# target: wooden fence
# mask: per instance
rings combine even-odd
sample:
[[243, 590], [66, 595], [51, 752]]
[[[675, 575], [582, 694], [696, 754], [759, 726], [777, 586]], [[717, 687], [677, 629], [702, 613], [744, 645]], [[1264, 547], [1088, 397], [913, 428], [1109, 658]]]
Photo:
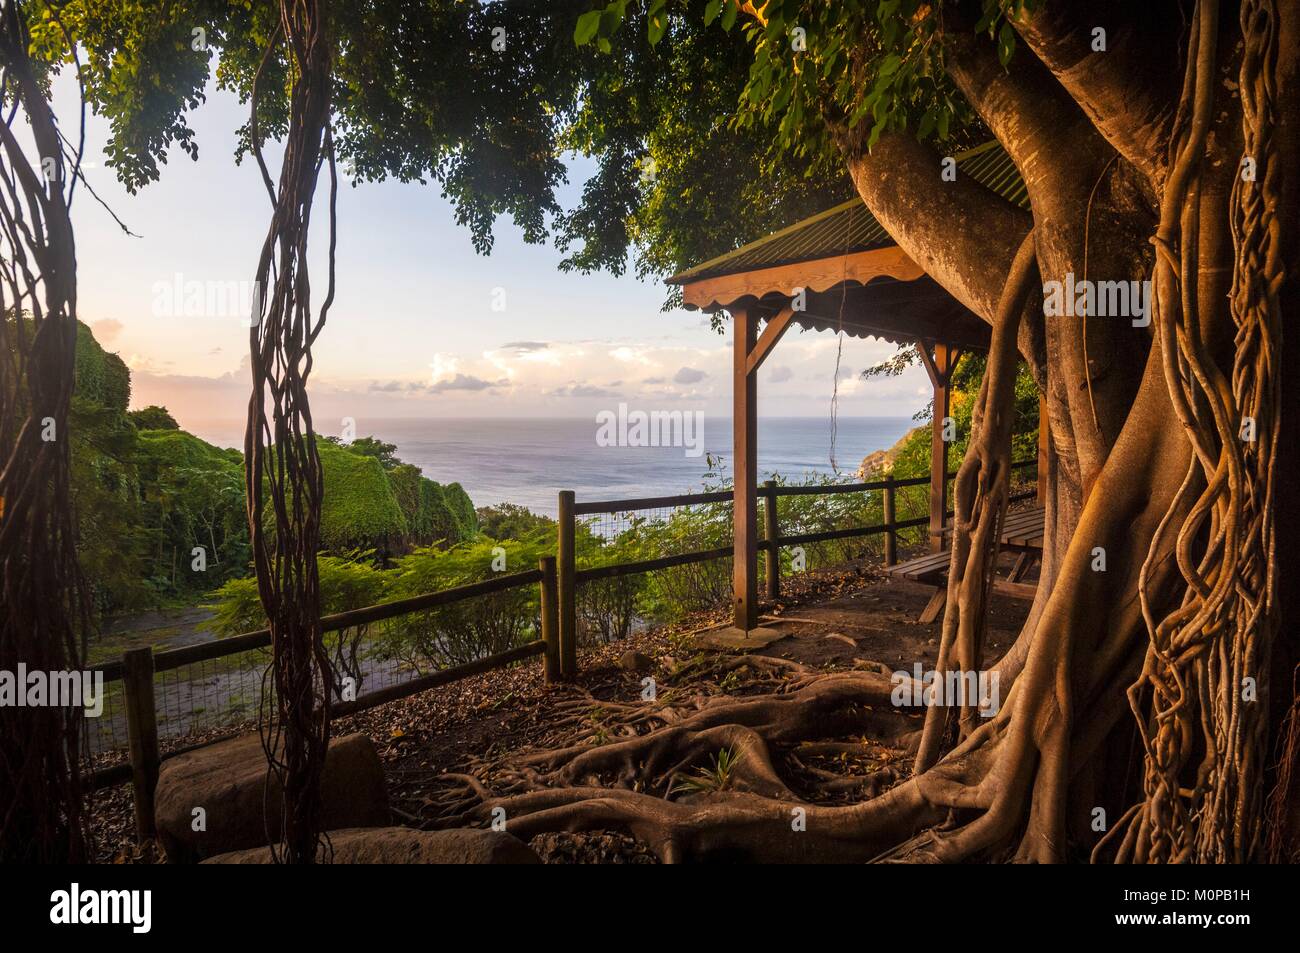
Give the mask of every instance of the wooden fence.
[[[544, 656], [546, 681], [571, 680], [578, 675], [577, 648], [576, 587], [585, 582], [627, 576], [733, 556], [733, 545], [640, 561], [577, 569], [574, 549], [579, 517], [724, 502], [733, 501], [732, 491], [633, 499], [577, 502], [573, 490], [558, 494], [557, 556], [541, 558], [537, 569], [502, 576], [441, 591], [325, 616], [321, 619], [323, 631], [334, 632], [535, 584], [540, 590], [540, 638], [496, 654], [424, 675], [333, 704], [333, 716], [343, 717], [493, 669], [504, 667], [538, 655]], [[757, 548], [765, 555], [767, 597], [776, 599], [780, 591], [780, 547], [885, 534], [884, 557], [888, 566], [896, 562], [899, 531], [928, 524], [930, 515], [899, 521], [895, 517], [895, 494], [898, 489], [929, 484], [927, 477], [842, 484], [784, 486], [768, 480], [757, 492], [764, 501], [764, 537]], [[219, 738], [161, 753], [154, 690], [155, 673], [267, 647], [272, 643], [269, 628], [233, 637], [156, 653], [148, 647], [128, 651], [119, 659], [91, 668], [107, 681], [122, 681], [125, 701], [129, 762], [95, 770], [86, 778], [89, 791], [130, 782], [133, 788], [137, 831], [142, 838], [154, 835], [154, 793], [162, 761], [225, 739]], [[782, 536], [775, 502], [782, 496], [882, 492], [884, 523]], [[1013, 469], [1035, 466], [1036, 459], [1014, 462]], [[1031, 490], [1012, 496], [1014, 500], [1035, 495]]]

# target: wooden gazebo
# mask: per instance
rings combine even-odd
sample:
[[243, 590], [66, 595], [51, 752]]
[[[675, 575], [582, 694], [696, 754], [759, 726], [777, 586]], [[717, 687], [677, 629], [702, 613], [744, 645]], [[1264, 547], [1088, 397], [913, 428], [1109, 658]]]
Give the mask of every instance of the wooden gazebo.
[[[940, 287], [898, 246], [860, 200], [856, 198], [668, 279], [680, 286], [686, 308], [728, 312], [733, 319], [734, 537], [734, 636], [759, 638], [757, 571], [757, 371], [791, 325], [917, 345], [935, 392], [929, 515], [931, 543], [941, 549], [946, 506], [947, 443], [942, 439], [942, 422], [949, 414], [949, 378], [961, 351], [988, 349], [991, 327]], [[957, 175], [966, 175], [1022, 207], [1029, 207], [1025, 187], [1012, 161], [994, 141], [957, 156]]]

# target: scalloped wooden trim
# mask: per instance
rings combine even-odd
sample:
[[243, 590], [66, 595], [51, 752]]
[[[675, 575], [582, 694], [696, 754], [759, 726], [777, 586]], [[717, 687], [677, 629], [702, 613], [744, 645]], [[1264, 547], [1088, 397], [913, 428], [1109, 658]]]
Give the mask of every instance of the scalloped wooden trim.
[[876, 278], [886, 276], [905, 281], [912, 281], [921, 277], [925, 272], [898, 245], [884, 248], [714, 277], [686, 283], [682, 287], [685, 307], [709, 310], [728, 307], [747, 297], [759, 298], [775, 292], [788, 297], [798, 288], [821, 292], [845, 281], [854, 281], [864, 285]]

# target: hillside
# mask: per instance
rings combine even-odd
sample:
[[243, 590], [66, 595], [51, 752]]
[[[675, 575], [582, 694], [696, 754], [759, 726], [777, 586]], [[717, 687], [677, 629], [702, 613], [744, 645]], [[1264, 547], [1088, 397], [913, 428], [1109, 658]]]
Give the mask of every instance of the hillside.
[[[217, 447], [182, 429], [163, 406], [130, 411], [131, 373], [119, 356], [105, 350], [87, 325], [79, 323], [76, 350], [76, 383], [71, 428], [74, 442], [73, 493], [79, 517], [81, 559], [99, 610], [113, 612], [173, 601], [187, 602], [250, 570], [242, 453]], [[326, 485], [320, 526], [322, 553], [373, 551], [381, 561], [420, 546], [455, 544], [475, 538], [479, 529], [473, 503], [458, 483], [440, 485], [392, 455], [395, 447], [367, 437], [347, 446], [321, 437], [317, 442]], [[376, 446], [387, 451], [376, 457]]]

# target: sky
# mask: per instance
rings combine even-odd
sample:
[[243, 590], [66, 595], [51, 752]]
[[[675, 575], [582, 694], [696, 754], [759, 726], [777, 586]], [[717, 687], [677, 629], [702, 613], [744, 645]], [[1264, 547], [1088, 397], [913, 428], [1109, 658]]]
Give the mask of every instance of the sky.
[[[667, 287], [659, 280], [559, 272], [560, 253], [551, 245], [527, 245], [508, 217], [497, 221], [493, 254], [481, 257], [435, 185], [388, 183], [352, 185], [344, 178], [338, 193], [337, 297], [317, 344], [310, 392], [318, 430], [328, 432], [330, 418], [453, 417], [590, 417], [626, 402], [632, 409], [693, 410], [730, 415], [730, 336], [711, 331], [707, 315], [682, 309], [661, 312]], [[73, 209], [78, 258], [79, 315], [106, 349], [119, 353], [132, 370], [132, 407], [164, 404], [185, 428], [243, 418], [248, 394], [246, 308], [258, 253], [269, 222], [270, 204], [255, 163], [234, 161], [235, 132], [247, 117], [236, 97], [210, 86], [206, 102], [189, 117], [200, 149], [198, 161], [175, 149], [157, 181], [132, 197], [102, 162], [108, 122], [89, 115], [84, 175], [99, 196], [138, 238], [126, 235], [103, 207], [79, 188]], [[759, 373], [760, 416], [829, 416], [839, 343], [832, 333], [787, 333]], [[860, 381], [857, 372], [894, 352], [893, 344], [845, 337], [839, 360], [840, 416], [911, 415], [927, 402], [930, 388], [920, 367], [892, 379]], [[326, 184], [322, 178], [313, 225], [312, 285], [318, 300], [325, 294]], [[77, 86], [65, 73], [56, 83], [55, 105], [66, 129], [75, 129]], [[581, 157], [569, 158], [570, 181], [558, 198], [568, 208], [595, 166]], [[278, 168], [277, 149], [267, 149], [273, 176]]]

